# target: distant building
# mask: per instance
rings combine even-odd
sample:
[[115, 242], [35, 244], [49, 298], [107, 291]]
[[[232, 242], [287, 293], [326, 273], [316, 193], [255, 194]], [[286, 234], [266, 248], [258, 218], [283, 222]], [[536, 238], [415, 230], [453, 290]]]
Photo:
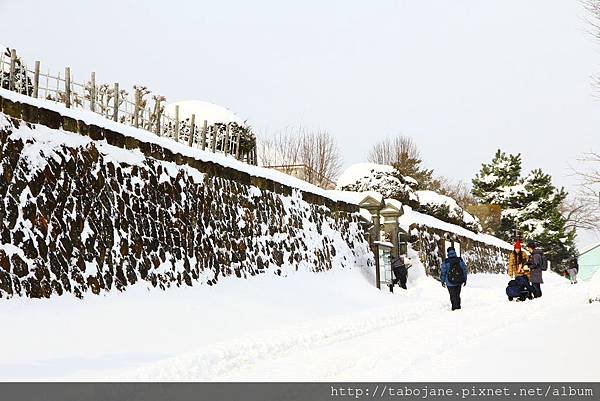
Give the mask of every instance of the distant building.
[[578, 278], [586, 281], [590, 280], [596, 271], [600, 269], [600, 242], [581, 251], [578, 260], [579, 265], [579, 269]]
[[284, 173], [297, 178], [303, 180], [327, 190], [335, 189], [336, 185], [333, 181], [323, 176], [308, 166], [303, 164], [299, 164], [297, 165], [289, 165], [269, 166], [265, 166], [267, 167]]

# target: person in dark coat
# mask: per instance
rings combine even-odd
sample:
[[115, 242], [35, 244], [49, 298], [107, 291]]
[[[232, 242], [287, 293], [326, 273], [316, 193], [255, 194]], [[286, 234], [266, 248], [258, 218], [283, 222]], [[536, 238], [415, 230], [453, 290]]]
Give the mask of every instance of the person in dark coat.
[[529, 243], [527, 246], [531, 254], [527, 263], [528, 266], [531, 271], [531, 283], [534, 289], [534, 298], [538, 298], [542, 296], [541, 284], [543, 283], [542, 271], [547, 269], [544, 265], [546, 261], [542, 251], [535, 243]]
[[407, 264], [404, 256], [400, 255], [392, 259], [391, 266], [395, 277], [392, 282], [392, 286], [397, 285], [395, 284], [400, 283], [400, 287], [404, 289], [408, 289], [406, 285], [407, 281], [408, 268], [410, 267], [410, 264]]
[[[450, 246], [447, 250], [448, 257], [445, 259], [440, 268], [440, 280], [443, 286], [447, 288], [448, 290], [453, 311], [457, 309], [461, 309], [461, 299], [460, 295], [462, 286], [466, 284], [468, 271], [465, 263], [462, 258], [458, 257], [454, 248]], [[457, 263], [462, 272], [462, 281], [457, 283], [452, 281], [449, 277], [450, 268]]]

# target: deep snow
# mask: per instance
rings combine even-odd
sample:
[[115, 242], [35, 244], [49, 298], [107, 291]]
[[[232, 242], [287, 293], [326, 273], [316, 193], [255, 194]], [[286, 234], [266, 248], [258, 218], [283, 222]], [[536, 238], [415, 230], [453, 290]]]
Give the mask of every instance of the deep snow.
[[261, 276], [246, 280], [230, 278], [215, 286], [172, 289], [165, 292], [137, 287], [124, 293], [78, 299], [63, 297], [48, 300], [14, 299], [0, 302], [0, 318], [4, 323], [2, 333], [3, 350], [0, 365], [0, 380], [249, 380], [516, 380], [520, 381], [567, 380], [599, 381], [597, 335], [600, 325], [600, 303], [588, 303], [586, 284], [573, 285], [558, 275], [546, 273], [542, 299], [520, 303], [509, 303], [503, 294], [507, 276], [486, 274], [471, 275], [463, 293], [463, 310], [450, 312], [447, 292], [437, 281], [425, 276], [421, 266], [413, 260], [408, 291], [378, 291], [360, 270], [336, 270], [325, 273], [295, 273], [286, 278]]

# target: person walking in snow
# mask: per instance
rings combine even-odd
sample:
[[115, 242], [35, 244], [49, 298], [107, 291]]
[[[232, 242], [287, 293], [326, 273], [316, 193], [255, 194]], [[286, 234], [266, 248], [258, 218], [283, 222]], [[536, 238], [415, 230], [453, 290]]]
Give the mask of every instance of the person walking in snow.
[[440, 279], [442, 286], [447, 288], [450, 296], [451, 306], [452, 310], [461, 309], [461, 297], [460, 295], [462, 286], [466, 285], [468, 272], [466, 265], [462, 258], [458, 257], [454, 248], [450, 246], [447, 250], [447, 257], [442, 264], [440, 268]]
[[577, 275], [579, 266], [578, 265], [578, 261], [577, 257], [573, 256], [569, 263], [567, 271], [568, 272], [571, 284], [576, 284], [577, 282]]
[[531, 273], [527, 264], [528, 260], [528, 256], [526, 252], [521, 249], [521, 244], [520, 240], [517, 240], [514, 246], [514, 250], [510, 254], [508, 262], [508, 274], [511, 279], [524, 275], [527, 277], [528, 281], [531, 279]]
[[527, 264], [531, 271], [531, 282], [534, 289], [534, 298], [538, 298], [542, 296], [541, 284], [543, 283], [542, 272], [547, 269], [547, 261], [541, 249], [534, 244], [536, 243], [530, 242], [527, 247], [531, 254], [528, 260]]
[[400, 288], [407, 289], [406, 285], [407, 281], [408, 268], [410, 267], [410, 264], [406, 262], [405, 258], [402, 254], [392, 259], [391, 266], [395, 277], [392, 282], [392, 286], [397, 285], [395, 284], [400, 283]]

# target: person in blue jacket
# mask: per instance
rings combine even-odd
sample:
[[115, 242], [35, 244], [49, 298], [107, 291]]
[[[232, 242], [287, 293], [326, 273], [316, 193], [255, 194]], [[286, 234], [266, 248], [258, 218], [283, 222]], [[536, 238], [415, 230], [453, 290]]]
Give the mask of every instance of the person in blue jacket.
[[442, 264], [440, 270], [440, 280], [443, 286], [447, 288], [449, 292], [452, 310], [461, 309], [461, 301], [460, 294], [462, 286], [466, 285], [468, 272], [466, 265], [462, 258], [458, 257], [454, 248], [450, 246], [447, 250], [447, 257]]

